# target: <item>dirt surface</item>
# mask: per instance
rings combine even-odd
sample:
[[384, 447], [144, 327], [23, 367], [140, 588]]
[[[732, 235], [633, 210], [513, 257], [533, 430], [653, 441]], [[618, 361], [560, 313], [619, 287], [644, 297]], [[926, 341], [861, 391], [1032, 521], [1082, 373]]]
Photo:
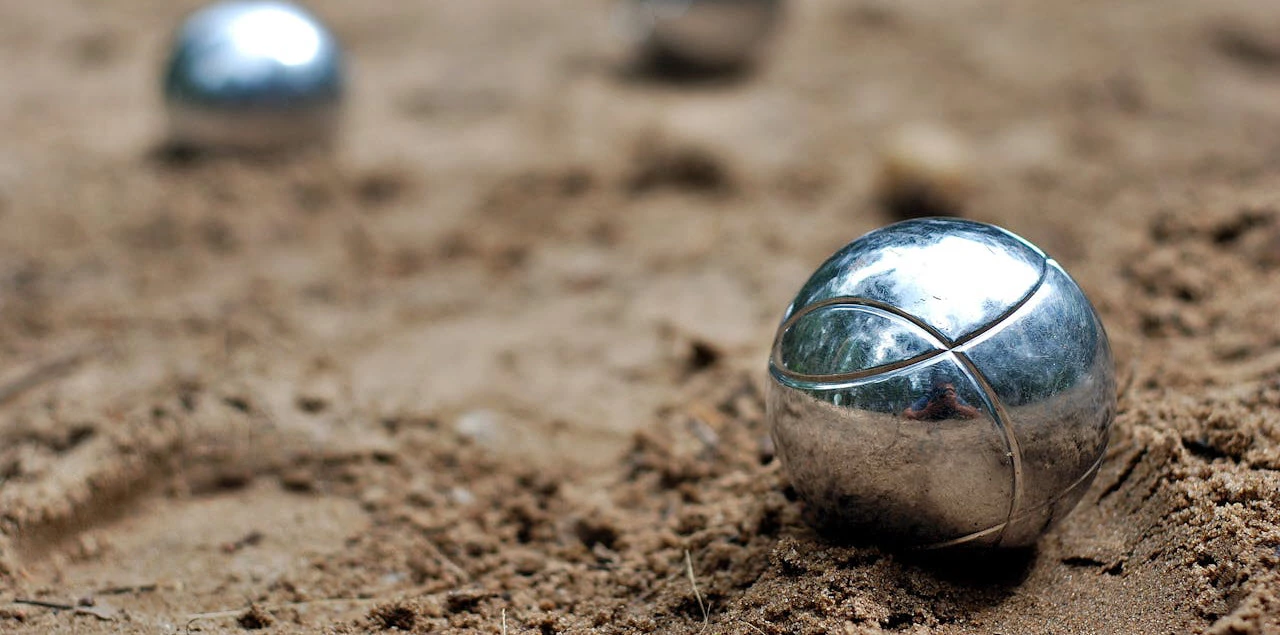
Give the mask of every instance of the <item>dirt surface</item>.
[[[1273, 0], [1082, 2], [812, 0], [793, 2], [763, 67], [720, 82], [666, 82], [628, 70], [609, 2], [314, 2], [351, 50], [354, 82], [341, 143], [332, 155], [182, 161], [158, 152], [164, 131], [156, 79], [168, 32], [192, 2], [43, 0], [0, 5], [0, 578], [0, 631], [19, 633], [309, 632], [1062, 633], [1280, 633], [1280, 7]], [[876, 191], [879, 144], [898, 126], [920, 122], [949, 129], [968, 142], [975, 164], [963, 214], [1018, 231], [1064, 263], [1098, 306], [1113, 339], [1123, 391], [1113, 440], [1101, 473], [1079, 508], [1032, 551], [952, 562], [827, 543], [807, 528], [768, 447], [761, 395], [767, 351], [781, 311], [811, 270], [844, 242], [891, 220]]]

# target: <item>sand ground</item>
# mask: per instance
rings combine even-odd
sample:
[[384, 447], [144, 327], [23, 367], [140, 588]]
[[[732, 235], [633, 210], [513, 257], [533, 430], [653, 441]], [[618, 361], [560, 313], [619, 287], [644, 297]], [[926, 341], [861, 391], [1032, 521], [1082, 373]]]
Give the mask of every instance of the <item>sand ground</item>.
[[[731, 81], [672, 84], [625, 71], [625, 42], [612, 27], [606, 1], [313, 2], [350, 49], [354, 84], [340, 144], [331, 155], [183, 161], [159, 153], [164, 123], [155, 82], [169, 30], [193, 2], [44, 0], [0, 4], [0, 541], [0, 631], [17, 633], [356, 632], [997, 633], [1280, 633], [1280, 6], [1271, 0], [1001, 1], [795, 0], [763, 66]], [[947, 564], [825, 542], [807, 529], [763, 438], [764, 362], [780, 312], [812, 269], [843, 243], [891, 219], [874, 200], [877, 148], [895, 128], [915, 121], [948, 127], [973, 145], [976, 184], [963, 214], [1008, 227], [1042, 246], [1070, 270], [1097, 305], [1114, 342], [1123, 387], [1110, 454], [1079, 509], [1032, 553]]]

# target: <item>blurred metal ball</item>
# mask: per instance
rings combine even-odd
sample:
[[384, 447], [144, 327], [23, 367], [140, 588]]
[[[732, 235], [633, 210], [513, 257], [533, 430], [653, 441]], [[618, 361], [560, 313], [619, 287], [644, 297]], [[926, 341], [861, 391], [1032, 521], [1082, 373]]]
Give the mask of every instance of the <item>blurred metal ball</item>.
[[230, 0], [209, 5], [191, 14], [177, 32], [163, 77], [163, 88], [169, 117], [171, 141], [178, 145], [212, 148], [267, 150], [329, 142], [334, 134], [344, 86], [344, 65], [339, 44], [323, 24], [306, 10], [287, 2]]
[[895, 219], [902, 219], [932, 216], [955, 216], [962, 212], [975, 187], [976, 158], [968, 143], [954, 131], [942, 126], [918, 123], [896, 128], [879, 149], [880, 172], [875, 187], [877, 200]]
[[644, 55], [651, 61], [667, 64], [682, 65], [691, 69], [714, 71], [737, 67], [749, 62], [780, 18], [781, 0], [629, 0]]
[[839, 536], [915, 546], [1028, 546], [1076, 505], [1100, 467], [1116, 407], [1114, 368], [1106, 334], [1091, 304], [1061, 266], [1025, 240], [996, 226], [958, 219], [931, 218], [905, 221], [871, 232], [838, 251], [811, 276], [787, 311], [771, 352], [768, 415], [778, 455], [814, 521]]

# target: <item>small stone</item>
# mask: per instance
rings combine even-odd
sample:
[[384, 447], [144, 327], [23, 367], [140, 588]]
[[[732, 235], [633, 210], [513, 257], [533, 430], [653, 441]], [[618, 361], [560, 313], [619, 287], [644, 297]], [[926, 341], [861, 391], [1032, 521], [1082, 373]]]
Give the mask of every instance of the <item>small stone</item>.
[[469, 439], [482, 446], [493, 448], [499, 444], [504, 434], [503, 426], [497, 412], [481, 409], [466, 412], [459, 417], [455, 424], [455, 430], [460, 436]]

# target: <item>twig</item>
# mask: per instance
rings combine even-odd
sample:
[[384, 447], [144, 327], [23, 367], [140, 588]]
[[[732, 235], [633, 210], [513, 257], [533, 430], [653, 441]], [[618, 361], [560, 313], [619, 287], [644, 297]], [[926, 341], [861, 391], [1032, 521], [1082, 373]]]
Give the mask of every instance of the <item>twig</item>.
[[709, 614], [700, 592], [698, 588], [694, 574], [690, 552], [686, 548], [684, 552], [686, 563], [686, 567], [687, 575], [691, 585], [694, 594], [704, 619], [704, 626], [709, 623]]
[[1240, 362], [1234, 365], [1221, 374], [1222, 380], [1225, 383], [1249, 381], [1273, 375], [1280, 366], [1280, 351], [1271, 351]]
[[[193, 614], [188, 614], [188, 625], [193, 622], [198, 620], [215, 618], [236, 616], [244, 612], [247, 608], [238, 608]], [[263, 610], [269, 610], [264, 607]]]
[[1136, 359], [1128, 365], [1127, 373], [1121, 379], [1117, 392], [1119, 404], [1118, 409], [1122, 411], [1127, 409], [1128, 404], [1132, 390], [1135, 384], [1138, 373], [1138, 365]]
[[691, 432], [703, 445], [710, 452], [716, 452], [720, 444], [720, 440], [719, 436], [711, 426], [701, 418], [695, 416], [688, 419], [688, 425]]
[[71, 604], [67, 604], [43, 601], [33, 599], [15, 598], [13, 601], [14, 604], [28, 605], [57, 610], [73, 610], [77, 607]]
[[109, 587], [96, 591], [96, 595], [117, 595], [141, 593], [147, 593], [155, 591], [158, 587], [158, 583], [150, 583], [146, 584]]
[[0, 405], [7, 403], [24, 392], [53, 379], [71, 370], [76, 366], [93, 351], [79, 350], [37, 363], [32, 367], [11, 380], [0, 383]]
[[71, 611], [77, 615], [88, 615], [104, 621], [114, 621], [117, 613], [114, 609], [104, 606], [94, 606], [90, 604], [84, 604], [76, 605], [21, 598], [15, 598], [12, 603], [17, 604], [34, 606], [59, 611]]
[[742, 623], [754, 631], [763, 635], [767, 635], [763, 630], [751, 623], [745, 620], [742, 620]]
[[224, 544], [221, 548], [224, 553], [232, 554], [245, 548], [255, 546], [261, 543], [265, 536], [261, 531], [254, 530], [233, 542]]
[[119, 611], [112, 607], [104, 605], [76, 606], [73, 612], [77, 615], [89, 615], [103, 621], [115, 621], [119, 614]]
[[[373, 603], [381, 600], [375, 598], [330, 598], [313, 600], [293, 602], [267, 606], [259, 605], [259, 609], [266, 612], [270, 612], [288, 608], [292, 608], [311, 605], [350, 603], [358, 604], [363, 603]], [[246, 607], [221, 610], [211, 612], [197, 613], [187, 615], [186, 627], [188, 631], [193, 623], [200, 620], [237, 616], [245, 612]]]
[[675, 571], [664, 578], [647, 591], [632, 600], [633, 603], [642, 602], [646, 602], [653, 598], [657, 593], [669, 583], [680, 577], [680, 571]]
[[429, 548], [445, 567], [449, 569], [462, 578], [463, 581], [471, 581], [471, 576], [459, 565], [447, 556], [432, 540], [428, 539], [425, 543]]
[[502, 632], [503, 635], [507, 635], [508, 630], [507, 627], [506, 614], [506, 610], [504, 607], [501, 612], [501, 616]]

